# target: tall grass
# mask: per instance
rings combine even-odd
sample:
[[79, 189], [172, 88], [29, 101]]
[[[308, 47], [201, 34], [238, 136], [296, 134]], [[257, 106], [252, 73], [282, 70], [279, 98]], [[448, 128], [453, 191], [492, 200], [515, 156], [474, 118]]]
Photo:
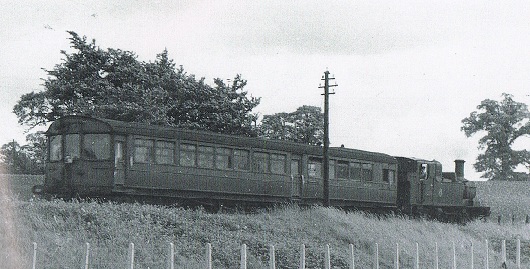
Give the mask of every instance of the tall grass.
[[[438, 243], [440, 268], [451, 268], [453, 242], [455, 242], [458, 268], [470, 268], [470, 244], [474, 246], [475, 268], [484, 268], [485, 240], [490, 242], [490, 268], [500, 265], [501, 240], [508, 240], [508, 252], [513, 264], [516, 238], [521, 240], [523, 253], [523, 268], [530, 268], [530, 231], [524, 223], [498, 225], [494, 222], [475, 221], [464, 225], [448, 224], [397, 216], [379, 217], [360, 212], [345, 212], [334, 208], [285, 206], [253, 214], [229, 213], [208, 213], [199, 209], [189, 210], [159, 206], [134, 204], [99, 203], [92, 201], [65, 202], [60, 200], [48, 201], [15, 199], [11, 192], [1, 191], [0, 199], [0, 268], [31, 268], [32, 252], [32, 242], [38, 242], [37, 268], [81, 268], [84, 263], [86, 243], [91, 245], [90, 268], [126, 268], [129, 243], [134, 243], [136, 268], [166, 268], [169, 242], [175, 243], [175, 258], [176, 268], [204, 268], [205, 248], [207, 243], [212, 244], [213, 268], [239, 268], [240, 245], [244, 243], [248, 245], [248, 268], [268, 268], [269, 246], [275, 245], [277, 268], [298, 268], [301, 243], [306, 245], [306, 268], [323, 268], [325, 244], [329, 244], [331, 248], [331, 263], [333, 268], [346, 268], [348, 263], [348, 244], [355, 244], [356, 268], [371, 268], [376, 242], [379, 247], [380, 268], [393, 268], [396, 243], [400, 245], [401, 268], [414, 268], [416, 243], [420, 246], [420, 268], [434, 268], [434, 246]], [[507, 184], [500, 189], [491, 184], [485, 193], [483, 185], [479, 187], [479, 197], [496, 212], [515, 208], [519, 212], [525, 212], [526, 193], [522, 190], [498, 199], [512, 185]]]

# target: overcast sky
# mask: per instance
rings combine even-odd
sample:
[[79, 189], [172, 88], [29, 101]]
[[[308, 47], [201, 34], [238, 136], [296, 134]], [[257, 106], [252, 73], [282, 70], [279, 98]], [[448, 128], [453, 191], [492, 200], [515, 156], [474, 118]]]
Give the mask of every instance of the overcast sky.
[[[338, 84], [330, 102], [330, 138], [332, 146], [344, 146], [396, 155], [440, 160], [448, 172], [454, 169], [453, 159], [466, 159], [466, 178], [479, 179], [471, 166], [478, 154], [477, 143], [479, 136], [469, 139], [460, 130], [461, 120], [469, 115], [481, 101], [488, 98], [500, 100], [502, 92], [513, 94], [516, 101], [530, 103], [530, 1], [349, 1], [179, 1], [175, 0], [143, 1], [124, 0], [110, 1], [31, 1], [6, 1], [0, 10], [0, 114], [0, 145], [14, 139], [24, 144], [24, 128], [18, 126], [12, 108], [23, 93], [42, 90], [42, 80], [46, 75], [42, 68], [51, 69], [62, 60], [60, 51], [69, 49], [67, 30], [95, 39], [100, 48], [117, 48], [135, 52], [142, 61], [151, 61], [166, 48], [177, 65], [183, 65], [185, 70], [213, 84], [213, 78], [232, 78], [238, 73], [248, 80], [247, 90], [254, 96], [263, 98], [256, 111], [262, 115], [280, 112], [290, 112], [303, 105], [323, 106], [322, 89], [318, 88], [323, 71], [329, 70]], [[516, 148], [530, 148], [530, 138], [517, 140]]]

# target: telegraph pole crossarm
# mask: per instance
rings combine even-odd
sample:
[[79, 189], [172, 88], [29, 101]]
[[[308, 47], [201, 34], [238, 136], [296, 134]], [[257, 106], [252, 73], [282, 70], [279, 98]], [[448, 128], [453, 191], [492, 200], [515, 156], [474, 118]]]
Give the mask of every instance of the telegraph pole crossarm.
[[324, 93], [321, 95], [324, 95], [324, 121], [323, 154], [323, 205], [326, 207], [330, 206], [329, 189], [329, 127], [329, 95], [334, 93], [329, 93], [329, 88], [337, 86], [336, 84], [330, 85], [329, 81], [335, 79], [329, 77], [329, 71], [326, 70], [322, 79], [324, 82], [324, 86], [319, 86], [319, 88], [324, 88]]

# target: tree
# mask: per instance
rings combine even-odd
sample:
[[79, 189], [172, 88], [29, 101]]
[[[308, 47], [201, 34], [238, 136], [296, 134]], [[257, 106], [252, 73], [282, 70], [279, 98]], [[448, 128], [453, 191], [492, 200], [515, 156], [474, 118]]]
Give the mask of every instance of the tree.
[[282, 112], [271, 115], [264, 115], [263, 119], [259, 128], [260, 135], [267, 138], [284, 140], [314, 145], [321, 145], [323, 137], [324, 118], [320, 108], [313, 106], [308, 106], [304, 105], [293, 112], [289, 113]]
[[527, 105], [523, 103], [515, 102], [512, 95], [504, 93], [502, 95], [504, 99], [500, 102], [488, 99], [484, 100], [477, 107], [478, 111], [472, 112], [469, 117], [462, 120], [463, 125], [461, 129], [469, 137], [484, 130], [487, 134], [479, 140], [479, 150], [486, 150], [478, 156], [477, 161], [474, 165], [475, 169], [479, 172], [484, 172], [483, 177], [495, 180], [511, 180], [515, 178], [514, 169], [521, 164], [528, 166], [530, 163], [530, 152], [527, 150], [514, 150], [511, 148], [514, 142], [519, 138], [530, 135], [530, 113]]
[[27, 146], [23, 146], [19, 145], [17, 141], [13, 141], [3, 145], [0, 149], [0, 163], [3, 164], [4, 170], [5, 173], [14, 174], [42, 174], [44, 171], [43, 167], [43, 163], [38, 163], [33, 152], [29, 150]]
[[248, 97], [244, 87], [247, 82], [237, 75], [232, 85], [225, 85], [221, 79], [215, 79], [215, 88], [204, 83], [204, 78], [196, 79], [194, 75], [187, 74], [182, 67], [176, 69], [173, 61], [169, 59], [167, 49], [157, 55], [154, 62], [141, 62], [133, 52], [110, 48], [106, 50], [101, 49], [95, 44], [95, 40], [90, 41], [74, 32], [69, 32], [73, 53], [62, 52], [64, 59], [51, 70], [45, 70], [49, 76], [44, 80], [44, 91], [28, 93], [22, 96], [13, 109], [21, 124], [32, 128], [71, 114], [84, 115], [125, 121], [129, 121], [207, 130], [232, 134], [253, 135], [252, 121], [255, 116], [250, 112], [259, 104], [260, 98]]

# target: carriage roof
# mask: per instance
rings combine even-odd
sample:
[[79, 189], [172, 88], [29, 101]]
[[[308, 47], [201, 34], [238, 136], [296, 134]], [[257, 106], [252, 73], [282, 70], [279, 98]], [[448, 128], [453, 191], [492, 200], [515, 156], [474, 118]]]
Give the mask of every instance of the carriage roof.
[[[322, 156], [322, 147], [286, 141], [262, 138], [222, 134], [208, 131], [193, 130], [164, 126], [152, 125], [144, 123], [128, 122], [99, 118], [94, 118], [86, 116], [70, 115], [61, 118], [52, 123], [46, 133], [48, 135], [54, 135], [68, 133], [107, 133], [121, 135], [129, 135], [129, 134], [160, 139], [180, 139], [188, 141], [207, 143], [238, 147], [246, 147], [278, 151], [289, 152], [295, 154], [306, 154], [316, 156]], [[391, 163], [397, 163], [395, 158], [387, 154], [347, 148], [341, 147], [331, 147], [329, 150], [330, 156], [337, 158], [365, 160], [369, 161]]]

